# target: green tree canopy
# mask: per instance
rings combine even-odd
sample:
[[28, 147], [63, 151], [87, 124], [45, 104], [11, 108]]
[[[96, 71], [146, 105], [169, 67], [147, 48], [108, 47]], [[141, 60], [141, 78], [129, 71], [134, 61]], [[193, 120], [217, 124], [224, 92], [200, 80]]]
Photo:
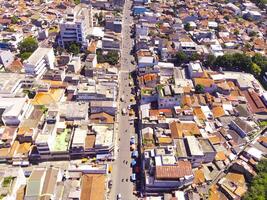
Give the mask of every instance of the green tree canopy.
[[68, 52], [74, 54], [74, 55], [78, 55], [79, 54], [81, 49], [80, 44], [74, 42], [72, 43], [68, 46], [66, 47], [68, 48], [66, 48]]
[[252, 74], [256, 76], [256, 77], [259, 76], [260, 76], [261, 72], [261, 67], [256, 64], [257, 63], [252, 63], [251, 66], [250, 70]]
[[214, 65], [214, 64], [216, 60], [216, 58], [213, 54], [209, 54], [206, 59], [204, 63], [206, 65], [204, 66], [211, 67]]
[[187, 31], [190, 31], [192, 28], [189, 23], [187, 23], [184, 25], [184, 29]]
[[99, 63], [104, 63], [106, 62], [110, 64], [110, 65], [114, 65], [118, 64], [119, 60], [119, 53], [116, 51], [109, 51], [106, 55], [105, 53], [104, 55], [102, 50], [97, 50], [97, 59]]
[[25, 38], [22, 42], [19, 43], [18, 48], [20, 50], [20, 54], [22, 54], [26, 52], [31, 52], [31, 53], [35, 51], [38, 47], [38, 42], [35, 38], [31, 37], [29, 37]]
[[25, 60], [29, 58], [31, 56], [32, 52], [25, 52], [21, 54], [20, 53], [20, 58], [23, 60]]
[[17, 24], [19, 22], [19, 18], [16, 16], [12, 16], [11, 19], [12, 24]]
[[198, 83], [195, 87], [196, 92], [199, 93], [204, 93], [204, 91], [205, 87], [203, 85], [199, 84]]
[[178, 51], [176, 55], [177, 64], [182, 65], [180, 64], [187, 63], [189, 59], [187, 55], [182, 51]]
[[257, 168], [258, 173], [257, 176], [254, 177], [253, 181], [249, 184], [249, 188], [247, 192], [243, 198], [245, 200], [266, 200], [267, 194], [267, 189], [266, 191], [267, 185], [267, 159], [264, 159], [258, 163]]

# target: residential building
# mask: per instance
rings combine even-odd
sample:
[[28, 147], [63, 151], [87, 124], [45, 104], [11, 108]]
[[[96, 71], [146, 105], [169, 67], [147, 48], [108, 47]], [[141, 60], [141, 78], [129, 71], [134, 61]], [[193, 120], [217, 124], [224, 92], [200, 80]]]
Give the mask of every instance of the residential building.
[[35, 76], [33, 77], [39, 78], [45, 73], [47, 69], [54, 69], [54, 67], [55, 57], [53, 48], [48, 48], [38, 47], [27, 60], [24, 61], [23, 64], [24, 65], [26, 74], [30, 76]]
[[89, 33], [89, 28], [93, 27], [93, 22], [92, 9], [91, 5], [81, 4], [79, 4], [72, 8], [69, 7], [65, 12], [65, 14], [59, 25], [60, 29], [60, 36], [59, 41], [58, 41], [61, 46], [66, 47], [66, 45], [71, 43], [74, 42], [79, 43], [84, 47], [88, 46], [88, 41], [87, 37]]

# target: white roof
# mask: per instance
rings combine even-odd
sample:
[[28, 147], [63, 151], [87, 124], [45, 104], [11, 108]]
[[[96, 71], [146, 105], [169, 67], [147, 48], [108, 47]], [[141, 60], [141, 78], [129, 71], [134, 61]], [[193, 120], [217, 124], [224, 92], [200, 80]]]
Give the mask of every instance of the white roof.
[[212, 44], [214, 45], [210, 45], [211, 49], [214, 51], [222, 51], [223, 50], [221, 46], [222, 45], [216, 44]]
[[165, 62], [158, 62], [158, 66], [162, 67], [166, 67], [173, 68], [174, 66], [174, 64], [173, 63]]
[[19, 116], [26, 102], [26, 98], [0, 98], [0, 108], [4, 108], [5, 110], [2, 116]]
[[113, 127], [106, 125], [94, 125], [96, 126], [92, 126], [92, 130], [97, 133], [96, 134], [95, 147], [109, 147], [113, 145], [113, 138], [114, 134]]
[[211, 117], [213, 115], [209, 107], [207, 106], [201, 106], [201, 109], [205, 116], [207, 118]]
[[162, 163], [161, 156], [155, 156], [155, 165], [158, 166], [162, 166]]
[[38, 62], [40, 62], [44, 57], [45, 56], [51, 51], [53, 51], [53, 49], [52, 48], [48, 48], [38, 47], [32, 54], [25, 62], [26, 63], [34, 66], [38, 64]]
[[208, 24], [209, 27], [217, 27], [218, 25], [218, 23], [213, 21], [209, 21]]
[[88, 131], [86, 129], [76, 128], [74, 134], [73, 139], [72, 146], [77, 146], [82, 145], [82, 147], [85, 143], [86, 136]]
[[186, 136], [186, 137], [188, 144], [191, 156], [192, 155], [198, 155], [202, 156], [204, 155], [201, 147], [198, 141], [195, 137], [196, 136]]
[[245, 151], [253, 157], [259, 160], [262, 158], [262, 153], [263, 155], [262, 151], [259, 150], [253, 147], [251, 147], [247, 150]]
[[190, 61], [189, 66], [191, 66], [192, 70], [195, 71], [202, 72], [203, 71], [200, 63], [198, 62], [191, 62]]
[[103, 28], [99, 27], [94, 27], [91, 29], [90, 30], [89, 36], [90, 35], [103, 38], [105, 34], [103, 30]]

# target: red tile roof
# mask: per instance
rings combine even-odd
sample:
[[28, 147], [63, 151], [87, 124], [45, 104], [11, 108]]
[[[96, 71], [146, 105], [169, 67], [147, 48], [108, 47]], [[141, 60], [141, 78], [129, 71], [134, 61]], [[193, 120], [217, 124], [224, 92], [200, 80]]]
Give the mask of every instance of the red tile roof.
[[178, 179], [187, 176], [193, 175], [191, 163], [188, 161], [179, 161], [178, 160], [177, 165], [169, 166], [156, 166], [156, 179]]

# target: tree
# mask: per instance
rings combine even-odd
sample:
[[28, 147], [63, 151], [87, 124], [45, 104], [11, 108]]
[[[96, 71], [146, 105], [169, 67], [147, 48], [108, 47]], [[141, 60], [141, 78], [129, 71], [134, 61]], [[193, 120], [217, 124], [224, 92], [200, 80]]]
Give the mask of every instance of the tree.
[[213, 54], [209, 54], [206, 59], [204, 63], [206, 65], [204, 66], [211, 67], [214, 65], [214, 64], [216, 60], [216, 58]]
[[78, 55], [80, 52], [80, 44], [74, 42], [72, 43], [68, 46], [67, 45], [67, 50], [70, 54], [71, 53], [75, 55]]
[[261, 72], [261, 67], [256, 64], [257, 63], [252, 63], [250, 69], [251, 73], [256, 76], [260, 76]]
[[204, 93], [205, 87], [203, 85], [199, 84], [198, 83], [195, 87], [195, 91], [198, 93]]
[[235, 29], [234, 31], [234, 35], [239, 35], [239, 33], [240, 33], [238, 29]]
[[118, 64], [119, 60], [119, 53], [116, 51], [110, 51], [105, 55], [104, 55], [102, 50], [97, 50], [97, 61], [100, 63], [104, 63], [106, 62], [110, 64], [110, 65], [114, 65]]
[[190, 23], [186, 23], [184, 26], [184, 28], [186, 31], [190, 31], [191, 29]]
[[21, 54], [20, 53], [20, 58], [23, 60], [25, 60], [29, 58], [31, 56], [32, 52], [25, 52]]
[[12, 16], [11, 19], [12, 24], [17, 24], [19, 22], [19, 18], [16, 16]]
[[196, 52], [192, 53], [192, 55], [190, 57], [190, 61], [194, 61], [202, 59], [201, 58], [201, 56], [197, 53]]
[[234, 53], [236, 54], [232, 54], [232, 63], [233, 61], [232, 66], [234, 67], [238, 67], [238, 68], [247, 72], [251, 71], [250, 70], [250, 69], [252, 62], [251, 57], [246, 55], [247, 54], [241, 53]]
[[243, 199], [246, 200], [265, 200], [266, 198], [267, 179], [267, 159], [263, 159], [265, 160], [260, 161], [257, 166], [257, 170], [258, 174], [254, 177], [252, 181], [249, 185], [249, 186], [248, 190]]
[[21, 42], [19, 43], [18, 48], [20, 50], [20, 54], [22, 54], [26, 52], [31, 52], [31, 53], [35, 51], [38, 47], [38, 43], [36, 39], [32, 37], [28, 37], [26, 38]]
[[258, 53], [257, 53], [252, 57], [252, 61], [255, 63], [259, 66], [260, 66], [262, 71], [265, 72], [267, 71], [267, 57], [262, 55]]
[[233, 65], [232, 56], [230, 54], [226, 54], [222, 56], [218, 56], [215, 61], [214, 64], [215, 67], [222, 67], [228, 69], [232, 69]]
[[184, 63], [188, 62], [188, 56], [182, 51], [178, 51], [176, 55], [176, 60], [178, 65], [180, 65]]
[[74, 0], [74, 2], [76, 5], [80, 4], [80, 0]]

